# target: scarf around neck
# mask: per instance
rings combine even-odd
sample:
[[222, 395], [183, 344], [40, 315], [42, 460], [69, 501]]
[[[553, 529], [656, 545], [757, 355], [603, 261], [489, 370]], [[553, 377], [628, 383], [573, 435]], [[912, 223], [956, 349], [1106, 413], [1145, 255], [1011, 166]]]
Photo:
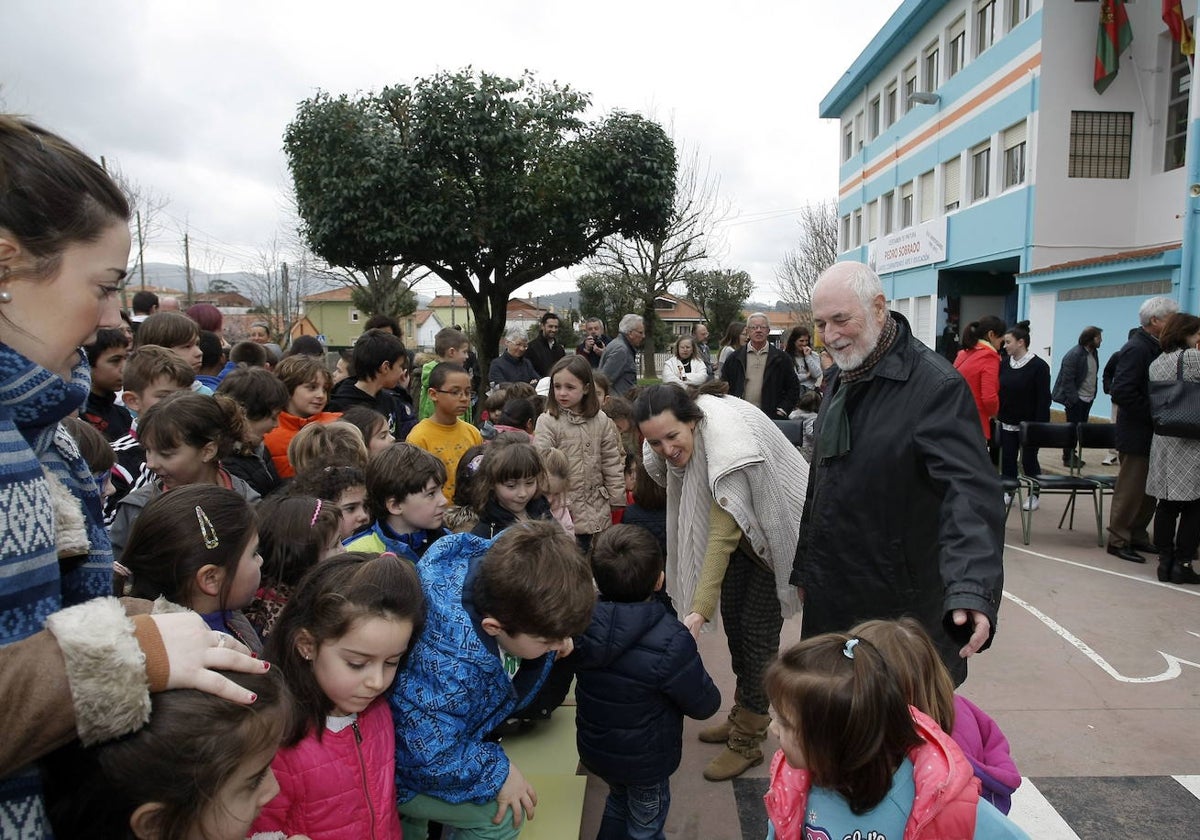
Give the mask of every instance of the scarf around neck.
[[895, 342], [898, 335], [897, 322], [888, 314], [875, 347], [859, 366], [853, 369], [839, 371], [836, 387], [822, 411], [821, 428], [814, 457], [818, 462], [824, 458], [841, 456], [849, 452], [851, 447], [849, 419], [845, 409], [849, 392], [864, 380]]

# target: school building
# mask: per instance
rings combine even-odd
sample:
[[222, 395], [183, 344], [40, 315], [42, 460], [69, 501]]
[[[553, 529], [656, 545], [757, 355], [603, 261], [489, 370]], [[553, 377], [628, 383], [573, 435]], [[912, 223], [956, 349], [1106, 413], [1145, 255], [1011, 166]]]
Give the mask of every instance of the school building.
[[[1110, 0], [905, 0], [820, 103], [820, 117], [840, 120], [839, 216], [841, 258], [867, 262], [880, 274], [893, 307], [909, 319], [918, 337], [933, 347], [946, 329], [994, 313], [1009, 323], [1031, 321], [1031, 346], [1057, 370], [1057, 362], [1089, 324], [1105, 329], [1101, 363], [1122, 344], [1146, 296], [1180, 295], [1181, 242], [1186, 195], [1184, 152], [1187, 130], [1191, 67], [1164, 22], [1160, 0], [1139, 0], [1123, 5], [1133, 37], [1127, 48], [1117, 41], [1118, 71], [1100, 94], [1094, 81], [1102, 15], [1121, 15]], [[1100, 394], [1093, 414], [1108, 415], [1108, 397]]]

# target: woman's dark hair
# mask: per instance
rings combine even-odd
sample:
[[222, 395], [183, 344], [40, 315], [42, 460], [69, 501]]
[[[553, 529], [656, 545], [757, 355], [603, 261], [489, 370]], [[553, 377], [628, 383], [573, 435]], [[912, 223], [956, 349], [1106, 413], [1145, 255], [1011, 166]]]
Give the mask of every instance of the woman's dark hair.
[[401, 338], [402, 334], [400, 326], [397, 320], [384, 314], [375, 314], [368, 319], [364, 327], [364, 333], [373, 329], [383, 329], [390, 330], [394, 336]]
[[1096, 326], [1087, 326], [1081, 333], [1078, 340], [1078, 345], [1086, 347], [1090, 347], [1096, 338], [1102, 335], [1102, 329]]
[[425, 602], [419, 577], [412, 563], [393, 554], [345, 553], [324, 561], [307, 572], [281, 613], [266, 643], [264, 657], [279, 669], [294, 697], [296, 714], [282, 741], [286, 747], [296, 744], [311, 730], [320, 738], [325, 728], [325, 718], [334, 707], [317, 682], [312, 663], [303, 656], [297, 646], [306, 639], [315, 650], [346, 635], [359, 619], [378, 618], [409, 621], [414, 625], [409, 649], [419, 636], [425, 621]]
[[[601, 410], [595, 387], [591, 365], [583, 356], [573, 354], [558, 360], [550, 370], [551, 390], [552, 392], [554, 377], [562, 371], [573, 376], [583, 384], [584, 392], [578, 408], [578, 413], [587, 418], [594, 417]], [[547, 399], [547, 411], [554, 417], [559, 417], [560, 408], [555, 400]]]
[[1190, 348], [1188, 338], [1200, 331], [1200, 318], [1194, 315], [1180, 312], [1169, 316], [1159, 336], [1159, 342], [1163, 353]]
[[290, 587], [296, 586], [305, 572], [322, 560], [340, 531], [341, 513], [335, 503], [315, 497], [294, 495], [282, 496], [275, 495], [262, 502], [258, 510], [259, 553], [263, 559], [261, 571], [261, 586], [268, 587], [283, 584]]
[[237, 443], [244, 441], [247, 433], [244, 413], [236, 401], [224, 395], [204, 395], [189, 390], [176, 392], [159, 401], [139, 417], [138, 438], [145, 444], [157, 449], [167, 449], [183, 444], [200, 449], [210, 443], [216, 443], [216, 460], [228, 459]]
[[1030, 341], [1030, 322], [1026, 320], [1018, 323], [1004, 333], [1006, 335], [1012, 335], [1015, 340], [1022, 343], [1028, 348]]
[[984, 341], [989, 333], [993, 333], [999, 337], [1006, 332], [1006, 323], [998, 317], [989, 315], [981, 318], [977, 321], [970, 322], [962, 331], [962, 346], [967, 349], [973, 349], [979, 341]]
[[811, 344], [812, 335], [808, 327], [801, 325], [797, 325], [790, 331], [785, 344], [785, 351], [791, 356], [795, 356], [799, 355], [796, 345], [797, 340], [803, 337], [809, 338]]
[[814, 785], [841, 793], [855, 815], [865, 813], [880, 803], [891, 788], [893, 775], [908, 751], [922, 743], [897, 680], [879, 651], [869, 642], [844, 633], [830, 633], [806, 639], [780, 654], [768, 669], [763, 682], [780, 725], [792, 731], [802, 751]]
[[[31, 122], [12, 116], [0, 115], [0, 228], [12, 234], [32, 258], [29, 265], [21, 267], [20, 273], [34, 279], [49, 279], [59, 271], [63, 251], [72, 244], [97, 241], [114, 223], [128, 222], [131, 208], [124, 193], [102, 167], [69, 142]], [[15, 280], [19, 273], [15, 270], [9, 277]]]
[[705, 416], [693, 397], [683, 389], [671, 384], [658, 384], [648, 386], [641, 391], [634, 405], [634, 419], [639, 425], [668, 410], [681, 422], [701, 421]]
[[226, 570], [218, 598], [222, 612], [242, 556], [256, 531], [257, 520], [253, 507], [236, 492], [215, 485], [197, 484], [178, 487], [150, 501], [135, 521], [127, 544], [119, 560], [131, 574], [130, 596], [152, 600], [160, 596], [182, 606], [190, 606], [195, 594], [196, 573], [207, 564]]
[[222, 330], [223, 324], [223, 315], [217, 307], [208, 303], [198, 303], [191, 306], [185, 311], [185, 315], [196, 323], [202, 331], [214, 332], [219, 334]]
[[254, 704], [236, 703], [199, 690], [179, 689], [151, 694], [151, 711], [148, 724], [125, 737], [85, 749], [77, 741], [53, 754], [43, 765], [50, 823], [58, 837], [99, 837], [135, 840], [130, 823], [133, 812], [146, 803], [162, 804], [153, 819], [153, 836], [161, 838], [193, 837], [209, 809], [222, 807], [216, 797], [248, 758], [278, 746], [285, 730], [291, 728], [292, 702], [280, 674], [274, 669], [252, 673], [222, 672], [223, 676], [257, 695]]
[[721, 347], [731, 347], [736, 348], [740, 346], [741, 336], [747, 327], [745, 321], [733, 321], [728, 325], [720, 344]]

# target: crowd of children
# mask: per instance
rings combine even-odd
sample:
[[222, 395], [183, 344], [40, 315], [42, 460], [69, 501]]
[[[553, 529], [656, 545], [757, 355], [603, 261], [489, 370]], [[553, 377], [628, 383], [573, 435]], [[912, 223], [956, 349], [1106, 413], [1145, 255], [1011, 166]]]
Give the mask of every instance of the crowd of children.
[[[118, 743], [66, 749], [45, 764], [49, 813], [59, 835], [244, 838], [427, 837], [431, 823], [456, 838], [515, 838], [537, 809], [537, 792], [498, 740], [549, 714], [576, 680], [578, 750], [582, 764], [610, 788], [598, 838], [663, 838], [671, 802], [669, 781], [682, 756], [683, 717], [710, 718], [722, 700], [663, 588], [667, 498], [641, 465], [641, 444], [630, 401], [607, 394], [607, 383], [582, 357], [567, 355], [551, 368], [547, 398], [525, 382], [499, 384], [485, 397], [477, 426], [467, 340], [454, 328], [438, 333], [434, 357], [417, 366], [395, 334], [374, 328], [338, 359], [338, 376], [318, 356], [291, 354], [270, 369], [258, 343], [213, 355], [205, 334], [186, 316], [163, 312], [141, 321], [133, 347], [119, 330], [101, 330], [86, 352], [94, 373], [87, 407], [70, 428], [104, 492], [116, 563], [114, 592], [155, 601], [155, 610], [193, 610], [231, 647], [241, 644], [273, 665], [260, 676], [229, 675], [259, 697], [251, 707], [186, 690], [156, 694], [149, 726]], [[996, 723], [954, 690], [927, 636], [915, 622], [874, 621], [843, 635], [810, 639], [781, 655], [765, 679], [782, 748], [773, 761], [766, 807], [773, 837], [899, 835], [917, 820], [934, 836], [1019, 837], [1005, 817], [1020, 778]], [[196, 758], [185, 772], [162, 756], [164, 742]], [[208, 795], [180, 796], [189, 784]]]

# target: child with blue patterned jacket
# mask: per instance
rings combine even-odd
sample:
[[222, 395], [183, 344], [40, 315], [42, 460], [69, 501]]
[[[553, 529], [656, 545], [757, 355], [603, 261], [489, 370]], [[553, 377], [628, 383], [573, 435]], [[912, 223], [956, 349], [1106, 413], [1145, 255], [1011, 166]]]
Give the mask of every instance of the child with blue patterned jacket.
[[467, 533], [439, 538], [417, 566], [428, 608], [425, 629], [411, 649], [408, 667], [400, 673], [390, 699], [396, 731], [396, 786], [405, 839], [424, 840], [429, 819], [454, 828], [456, 838], [517, 838], [525, 818], [533, 818], [537, 793], [497, 743], [485, 737], [536, 694], [557, 656], [567, 656], [573, 649], [571, 638], [588, 627], [595, 599], [590, 570], [571, 538], [553, 520], [514, 523], [493, 542]]

